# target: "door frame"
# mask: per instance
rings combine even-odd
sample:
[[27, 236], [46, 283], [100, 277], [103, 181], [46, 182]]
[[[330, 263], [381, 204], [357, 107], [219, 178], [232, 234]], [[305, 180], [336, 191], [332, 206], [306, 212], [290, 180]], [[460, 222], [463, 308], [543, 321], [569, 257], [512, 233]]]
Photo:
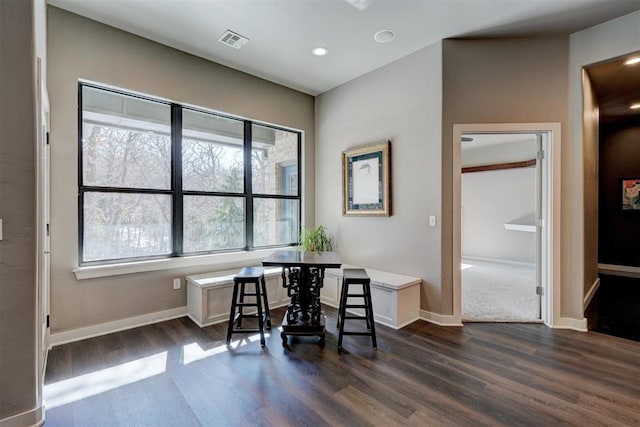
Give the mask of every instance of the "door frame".
[[[38, 351], [37, 377], [40, 385], [43, 385], [49, 346], [50, 333], [48, 319], [50, 311], [50, 234], [49, 230], [50, 218], [50, 146], [48, 140], [48, 134], [50, 126], [50, 108], [43, 66], [43, 61], [41, 57], [36, 57], [36, 179], [36, 194], [37, 266], [36, 271], [37, 293], [37, 303], [36, 316], [38, 328], [36, 347]], [[42, 403], [42, 395], [38, 396], [40, 406]]]
[[453, 321], [461, 325], [462, 315], [461, 245], [461, 143], [461, 136], [466, 133], [533, 133], [546, 134], [547, 145], [542, 162], [543, 183], [542, 196], [547, 203], [543, 203], [543, 217], [546, 223], [537, 225], [542, 241], [542, 253], [540, 258], [542, 271], [540, 284], [543, 288], [541, 317], [543, 322], [551, 328], [560, 318], [560, 212], [561, 171], [560, 167], [561, 127], [560, 123], [486, 123], [484, 124], [453, 124], [453, 165], [452, 169], [453, 179], [453, 255], [452, 260], [453, 270], [452, 274], [453, 284]]

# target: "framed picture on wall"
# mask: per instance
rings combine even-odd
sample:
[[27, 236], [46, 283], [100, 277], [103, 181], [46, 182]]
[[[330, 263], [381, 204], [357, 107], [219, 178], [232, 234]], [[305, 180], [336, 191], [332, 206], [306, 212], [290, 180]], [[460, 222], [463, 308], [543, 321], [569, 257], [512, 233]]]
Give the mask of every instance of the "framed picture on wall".
[[391, 216], [391, 177], [390, 168], [391, 144], [389, 140], [384, 142], [353, 148], [342, 153], [343, 169], [343, 216]]
[[640, 177], [636, 178], [625, 178], [621, 179], [621, 207], [622, 211], [640, 211]]

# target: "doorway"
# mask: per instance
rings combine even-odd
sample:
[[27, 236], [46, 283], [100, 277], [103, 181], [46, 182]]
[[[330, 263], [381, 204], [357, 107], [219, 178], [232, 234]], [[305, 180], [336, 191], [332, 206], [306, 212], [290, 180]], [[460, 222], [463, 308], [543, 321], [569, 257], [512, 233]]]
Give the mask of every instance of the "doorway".
[[540, 235], [535, 219], [542, 218], [541, 175], [542, 165], [538, 158], [542, 158], [544, 133], [461, 133], [461, 165], [462, 321], [471, 322], [538, 322], [541, 316], [541, 303], [537, 285], [540, 281]]
[[560, 123], [527, 123], [525, 124], [458, 124], [453, 127], [453, 234], [453, 321], [462, 322], [462, 238], [463, 234], [462, 217], [462, 155], [461, 138], [466, 135], [534, 134], [541, 149], [538, 160], [539, 166], [536, 170], [536, 179], [540, 189], [540, 195], [536, 200], [538, 211], [533, 219], [533, 224], [536, 229], [536, 253], [538, 257], [535, 263], [536, 277], [535, 290], [541, 295], [538, 312], [541, 320], [549, 326], [553, 325], [554, 319], [559, 319], [560, 305], [560, 226]]

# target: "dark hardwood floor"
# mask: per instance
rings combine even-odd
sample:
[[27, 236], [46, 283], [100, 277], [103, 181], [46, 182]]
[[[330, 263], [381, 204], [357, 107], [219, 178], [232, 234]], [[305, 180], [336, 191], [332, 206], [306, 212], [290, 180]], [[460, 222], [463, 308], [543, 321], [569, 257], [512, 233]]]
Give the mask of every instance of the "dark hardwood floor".
[[634, 278], [600, 274], [601, 283], [585, 314], [589, 322], [589, 329], [607, 334], [629, 339], [640, 341], [640, 279]]
[[[267, 347], [260, 349], [259, 340], [244, 341], [236, 334], [230, 350], [224, 345], [226, 324], [199, 329], [187, 317], [55, 347], [50, 351], [45, 381], [46, 426], [222, 426], [227, 425], [314, 426], [419, 425], [484, 426], [546, 426], [565, 425], [588, 426], [640, 425], [640, 343], [602, 334], [550, 329], [541, 324], [467, 324], [462, 328], [442, 327], [419, 321], [399, 331], [377, 326], [378, 350], [372, 350], [369, 337], [344, 337], [345, 354], [336, 351], [335, 309], [326, 308], [328, 332], [325, 348], [319, 348], [313, 338], [294, 341], [291, 352], [283, 350], [277, 327], [267, 339]], [[283, 309], [272, 310], [274, 320], [282, 317]]]

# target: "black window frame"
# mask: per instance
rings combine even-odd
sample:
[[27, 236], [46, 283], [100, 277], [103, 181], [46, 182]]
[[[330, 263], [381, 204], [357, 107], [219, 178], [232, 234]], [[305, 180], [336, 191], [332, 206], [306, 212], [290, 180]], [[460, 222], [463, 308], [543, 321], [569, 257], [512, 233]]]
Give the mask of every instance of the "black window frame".
[[[204, 255], [292, 246], [299, 245], [298, 241], [287, 244], [280, 244], [261, 246], [254, 246], [253, 235], [254, 224], [253, 205], [254, 199], [294, 200], [298, 202], [298, 227], [297, 240], [302, 223], [302, 188], [301, 184], [302, 170], [302, 132], [284, 127], [247, 119], [198, 107], [176, 103], [148, 96], [83, 81], [78, 81], [78, 88], [78, 260], [79, 266], [100, 265]], [[171, 111], [171, 189], [156, 189], [83, 185], [83, 91], [85, 87], [91, 88], [169, 106]], [[84, 199], [87, 192], [150, 194], [170, 195], [172, 199], [171, 242], [171, 253], [164, 255], [114, 258], [88, 261], [84, 261]], [[242, 122], [244, 126], [243, 144], [244, 164], [244, 188], [242, 193], [233, 193], [214, 191], [182, 190], [182, 114], [184, 110], [193, 111]], [[184, 196], [214, 196], [243, 198], [245, 202], [244, 216], [245, 232], [245, 246], [237, 248], [192, 252], [183, 252], [183, 205]], [[252, 132], [253, 124], [297, 135], [297, 195], [252, 193]]]

